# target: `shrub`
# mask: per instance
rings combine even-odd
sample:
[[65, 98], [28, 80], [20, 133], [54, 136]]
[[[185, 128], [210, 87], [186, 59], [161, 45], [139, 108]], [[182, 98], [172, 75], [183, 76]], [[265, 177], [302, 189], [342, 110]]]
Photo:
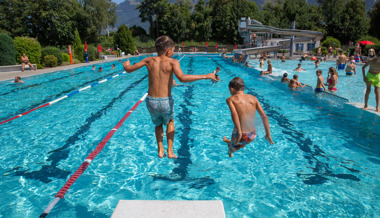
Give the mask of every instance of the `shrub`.
[[74, 54], [75, 58], [77, 59], [81, 62], [85, 61], [84, 60], [84, 54], [83, 56], [84, 51], [84, 47], [81, 41], [79, 33], [77, 29], [75, 31], [75, 38], [73, 46]]
[[43, 66], [41, 64], [37, 64], [37, 69], [43, 69]]
[[[328, 50], [327, 47], [322, 46], [321, 49], [322, 56], [323, 55], [327, 55], [328, 54]], [[313, 49], [313, 53], [318, 53], [318, 48], [320, 47], [316, 47]]]
[[63, 61], [62, 53], [59, 48], [51, 47], [46, 47], [41, 50], [41, 55], [42, 57], [46, 57], [48, 55], [54, 55], [57, 59], [57, 65], [61, 65]]
[[287, 53], [289, 52], [285, 49], [282, 49], [278, 50], [278, 53]]
[[127, 53], [133, 54], [136, 49], [135, 45], [134, 40], [130, 31], [127, 26], [123, 25], [121, 25], [118, 29], [114, 37], [114, 43], [115, 47], [117, 46], [123, 51], [127, 54], [129, 54]]
[[63, 62], [69, 62], [70, 60], [70, 58], [68, 54], [64, 53], [62, 53], [62, 58]]
[[58, 58], [57, 60], [56, 56], [52, 55], [48, 55], [44, 57], [43, 60], [43, 66], [48, 67], [55, 67], [57, 66]]
[[335, 48], [340, 48], [341, 46], [341, 44], [339, 40], [335, 38], [331, 37], [327, 37], [322, 43], [322, 46], [328, 48], [330, 45], [334, 47], [334, 41], [335, 43]]
[[13, 40], [8, 34], [4, 33], [0, 33], [0, 52], [1, 56], [0, 61], [0, 66], [11, 65], [15, 65], [16, 63], [16, 52], [15, 45]]
[[40, 63], [41, 57], [41, 48], [40, 44], [36, 39], [27, 37], [15, 37], [14, 40], [16, 51], [16, 61], [17, 63], [21, 63], [21, 57], [24, 52], [28, 57], [30, 62], [34, 64], [36, 64]]
[[89, 61], [94, 61], [95, 59], [95, 54], [97, 49], [94, 47], [96, 46], [88, 45], [87, 52], [89, 53], [88, 57]]

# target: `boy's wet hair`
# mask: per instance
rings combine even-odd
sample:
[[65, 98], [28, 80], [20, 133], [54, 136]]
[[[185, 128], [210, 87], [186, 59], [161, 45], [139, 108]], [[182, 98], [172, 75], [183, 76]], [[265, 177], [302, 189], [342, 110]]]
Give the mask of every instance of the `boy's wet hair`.
[[232, 79], [229, 84], [229, 89], [233, 88], [237, 91], [244, 91], [245, 85], [244, 86], [244, 82], [240, 77], [236, 77]]
[[293, 75], [293, 79], [298, 79], [298, 75]]
[[217, 70], [221, 70], [221, 68], [219, 66], [215, 69]]
[[285, 73], [284, 72], [283, 77], [287, 77], [288, 75], [289, 74]]
[[168, 36], [161, 36], [156, 39], [155, 44], [156, 51], [158, 55], [162, 55], [168, 48], [172, 49], [175, 45], [174, 41]]
[[316, 72], [317, 74], [321, 74], [322, 76], [322, 70], [317, 70]]
[[293, 79], [291, 79], [289, 83], [291, 84], [295, 83], [295, 80]]

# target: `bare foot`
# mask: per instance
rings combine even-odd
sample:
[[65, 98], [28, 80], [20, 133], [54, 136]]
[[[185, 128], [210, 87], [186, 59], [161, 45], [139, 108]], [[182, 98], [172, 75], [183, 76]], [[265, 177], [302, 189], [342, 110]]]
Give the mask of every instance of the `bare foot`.
[[223, 141], [225, 142], [229, 142], [229, 140], [225, 137], [227, 136], [224, 136]]
[[366, 111], [367, 109], [367, 107], [365, 107], [362, 109]]
[[168, 154], [168, 158], [171, 159], [176, 159], [177, 157], [174, 153], [170, 154], [169, 152]]
[[232, 158], [233, 157], [233, 153], [230, 153], [229, 151], [229, 157]]
[[161, 158], [165, 157], [167, 155], [163, 152], [159, 152], [158, 157]]
[[378, 108], [375, 109], [377, 110], [375, 111], [380, 112], [380, 109]]

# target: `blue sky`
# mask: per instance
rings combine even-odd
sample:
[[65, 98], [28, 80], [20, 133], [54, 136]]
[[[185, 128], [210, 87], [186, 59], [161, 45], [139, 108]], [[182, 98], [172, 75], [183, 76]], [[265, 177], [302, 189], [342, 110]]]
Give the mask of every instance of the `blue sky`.
[[122, 3], [123, 2], [125, 1], [123, 0], [112, 0], [112, 2], [114, 2], [118, 4]]

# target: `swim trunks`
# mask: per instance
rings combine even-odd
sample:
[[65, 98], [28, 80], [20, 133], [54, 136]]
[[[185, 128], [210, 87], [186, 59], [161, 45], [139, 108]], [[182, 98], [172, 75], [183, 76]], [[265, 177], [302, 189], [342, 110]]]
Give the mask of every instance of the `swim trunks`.
[[353, 72], [346, 72], [346, 75], [353, 75]]
[[324, 91], [323, 88], [317, 88], [316, 87], [315, 92], [323, 92]]
[[367, 73], [366, 78], [367, 76], [368, 81], [370, 81], [372, 85], [376, 87], [380, 87], [380, 73], [379, 73], [375, 75], [371, 73]]
[[248, 144], [253, 141], [256, 137], [256, 130], [251, 131], [253, 132], [247, 133], [242, 133], [242, 136], [238, 144], [235, 145], [233, 141], [233, 139], [237, 137], [238, 136], [238, 132], [236, 128], [234, 128], [232, 134], [231, 141], [230, 150], [236, 151], [240, 149], [241, 148], [243, 148]]
[[337, 91], [337, 88], [327, 88], [331, 91]]
[[360, 58], [359, 55], [355, 55], [355, 58], [354, 59], [356, 63], [359, 63], [360, 62]]
[[345, 64], [339, 64], [338, 66], [338, 70], [344, 70], [345, 68]]
[[374, 55], [369, 55], [370, 58], [374, 58], [376, 56]]
[[156, 98], [149, 96], [146, 99], [146, 104], [151, 116], [153, 123], [157, 126], [162, 125], [160, 124], [168, 125], [171, 119], [174, 119], [174, 100], [171, 96], [169, 97], [164, 97]]

